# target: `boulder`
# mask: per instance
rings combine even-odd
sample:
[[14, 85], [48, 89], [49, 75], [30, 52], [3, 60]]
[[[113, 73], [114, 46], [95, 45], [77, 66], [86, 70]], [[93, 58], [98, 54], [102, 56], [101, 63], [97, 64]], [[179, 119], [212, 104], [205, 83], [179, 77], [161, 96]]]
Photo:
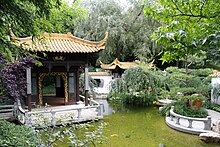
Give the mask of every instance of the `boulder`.
[[220, 133], [220, 120], [217, 121], [213, 124], [212, 131], [218, 133]]
[[215, 132], [209, 132], [207, 133], [201, 133], [199, 136], [200, 140], [201, 140], [207, 143], [215, 143], [219, 144], [220, 142], [220, 134]]

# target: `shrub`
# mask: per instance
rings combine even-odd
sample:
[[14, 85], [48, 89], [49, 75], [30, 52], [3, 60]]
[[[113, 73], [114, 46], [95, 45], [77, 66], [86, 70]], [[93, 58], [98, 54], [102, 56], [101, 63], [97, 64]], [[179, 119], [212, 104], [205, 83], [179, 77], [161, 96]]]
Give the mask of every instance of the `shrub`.
[[121, 95], [120, 93], [120, 98], [124, 104], [125, 104], [133, 106], [150, 106], [153, 102], [154, 100], [155, 102], [156, 95], [155, 97], [154, 93], [148, 93], [150, 94], [143, 93], [139, 93], [136, 95], [131, 94], [127, 93], [122, 93]]
[[32, 129], [25, 126], [22, 126], [16, 125], [12, 123], [5, 121], [0, 121], [0, 146], [8, 146], [25, 147], [25, 146], [32, 147], [39, 146], [39, 141], [37, 133], [32, 130]]
[[207, 102], [203, 103], [203, 107], [209, 109], [219, 112], [220, 112], [220, 105], [215, 103], [209, 102], [211, 101], [205, 101]]
[[184, 103], [182, 102], [175, 102], [177, 103], [169, 104], [168, 104], [164, 106], [163, 107], [160, 112], [161, 112], [162, 116], [164, 116], [168, 115], [172, 105], [173, 107], [174, 105], [174, 112], [181, 115], [191, 117], [200, 118], [204, 118], [208, 116], [208, 113], [204, 108], [200, 109], [193, 109], [189, 107], [186, 107]]
[[158, 95], [161, 90], [161, 86], [162, 88], [164, 86], [162, 80], [162, 72], [160, 71], [152, 70], [143, 68], [139, 66], [134, 68], [128, 69], [124, 72], [124, 76], [120, 79], [116, 79], [116, 80], [112, 82], [112, 88], [110, 93], [109, 96], [116, 96], [123, 101], [122, 102], [128, 105], [137, 106], [148, 106], [152, 104], [154, 100], [156, 100]]
[[26, 68], [28, 68], [34, 65], [35, 60], [32, 57], [28, 56], [23, 58], [19, 61], [11, 62], [5, 66], [0, 70], [0, 77], [2, 77], [3, 86], [7, 91], [8, 94], [10, 98], [12, 98], [16, 100], [21, 98], [22, 97], [26, 97], [26, 85], [27, 87], [25, 72]]
[[162, 116], [166, 116], [169, 115], [169, 112], [171, 108], [172, 105], [173, 107], [173, 104], [168, 104], [164, 106], [163, 106], [160, 112], [161, 112]]
[[196, 93], [201, 94], [206, 97], [209, 98], [210, 96], [210, 91], [211, 87], [210, 82], [211, 82], [211, 78], [212, 77], [208, 76], [211, 72], [212, 74], [212, 70], [207, 68], [205, 69], [189, 69], [187, 74], [186, 75], [186, 70], [182, 68], [173, 67], [169, 67], [165, 70], [167, 71], [166, 78], [167, 79], [163, 81], [165, 81], [168, 88], [169, 90], [170, 88], [170, 93], [174, 93], [181, 92], [185, 95], [190, 95]]
[[14, 103], [15, 102], [11, 99], [7, 98], [0, 98], [0, 105], [13, 105]]
[[191, 117], [200, 118], [204, 118], [208, 116], [208, 113], [204, 108], [200, 109], [193, 109], [184, 105], [183, 103], [179, 102], [180, 103], [175, 103], [174, 106], [174, 112], [181, 115]]

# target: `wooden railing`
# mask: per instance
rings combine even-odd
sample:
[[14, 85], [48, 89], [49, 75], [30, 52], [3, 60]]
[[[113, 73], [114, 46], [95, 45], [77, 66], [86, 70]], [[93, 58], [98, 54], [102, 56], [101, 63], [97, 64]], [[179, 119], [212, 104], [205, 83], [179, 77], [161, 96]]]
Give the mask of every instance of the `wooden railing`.
[[195, 121], [199, 122], [203, 122], [204, 124], [204, 128], [202, 129], [207, 130], [211, 130], [211, 116], [207, 116], [206, 118], [195, 118], [183, 116], [175, 113], [174, 110], [174, 106], [172, 106], [170, 110], [170, 117], [171, 121], [174, 121], [174, 117], [176, 122], [174, 123], [181, 126], [185, 126], [181, 124], [180, 120], [183, 119], [187, 120], [188, 121], [188, 125], [187, 128], [193, 128], [193, 122]]
[[[82, 113], [81, 115], [82, 110], [89, 109], [95, 109], [97, 113], [96, 119], [99, 118], [103, 118], [103, 105], [95, 101], [96, 100], [89, 99], [89, 102], [90, 106], [86, 106], [74, 108], [63, 108], [55, 110], [51, 109], [52, 110], [33, 111], [29, 112], [26, 110], [24, 110], [20, 105], [18, 108], [18, 114], [17, 112], [18, 119], [21, 123], [26, 125], [31, 126], [33, 125], [31, 121], [31, 116], [39, 114], [45, 115], [49, 115], [51, 118], [49, 123], [48, 121], [48, 125], [59, 125], [59, 121], [58, 123], [56, 119], [56, 114], [63, 112], [72, 112], [77, 111], [76, 119], [74, 120], [68, 120], [74, 122], [87, 121], [87, 118], [83, 118]], [[82, 96], [81, 96], [82, 98], [84, 97]]]

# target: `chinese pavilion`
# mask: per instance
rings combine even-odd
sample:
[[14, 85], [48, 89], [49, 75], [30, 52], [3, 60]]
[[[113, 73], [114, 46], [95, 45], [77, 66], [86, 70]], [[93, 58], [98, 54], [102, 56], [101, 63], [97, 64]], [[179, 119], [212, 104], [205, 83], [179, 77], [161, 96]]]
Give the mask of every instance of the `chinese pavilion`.
[[104, 64], [104, 63], [100, 61], [100, 67], [103, 69], [107, 70], [111, 70], [113, 75], [115, 76], [113, 77], [121, 77], [122, 73], [123, 75], [124, 70], [131, 68], [132, 68], [138, 65], [137, 63], [133, 61], [134, 62], [122, 62], [120, 61], [116, 58], [113, 62], [108, 64]]
[[[36, 66], [30, 69], [27, 69], [27, 82], [28, 86], [27, 90], [28, 98], [26, 102], [30, 111], [31, 107], [31, 104], [35, 103], [39, 105], [46, 105], [44, 104], [53, 105], [61, 105], [74, 104], [79, 101], [79, 77], [81, 72], [84, 72], [85, 86], [85, 105], [88, 105], [88, 58], [91, 54], [96, 53], [105, 48], [106, 43], [108, 35], [107, 32], [104, 39], [98, 42], [89, 41], [74, 36], [70, 33], [64, 34], [50, 33], [44, 33], [42, 39], [37, 39], [33, 40], [32, 37], [20, 38], [15, 38], [20, 46], [25, 50], [30, 51], [35, 51], [40, 58], [39, 60], [42, 64], [42, 66]], [[55, 94], [52, 96], [44, 95], [44, 79], [53, 77], [55, 83]]]

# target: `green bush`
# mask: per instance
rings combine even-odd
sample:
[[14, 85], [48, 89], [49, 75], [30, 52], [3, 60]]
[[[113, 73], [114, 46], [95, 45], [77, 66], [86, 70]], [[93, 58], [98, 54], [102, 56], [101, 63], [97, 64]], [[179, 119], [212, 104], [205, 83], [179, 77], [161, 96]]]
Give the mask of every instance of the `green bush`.
[[200, 109], [193, 109], [189, 107], [186, 107], [184, 103], [180, 102], [175, 102], [177, 103], [169, 104], [168, 104], [164, 106], [163, 107], [160, 112], [162, 112], [160, 113], [164, 116], [168, 115], [172, 105], [173, 107], [174, 105], [174, 112], [181, 115], [190, 117], [199, 118], [204, 118], [208, 116], [208, 113], [204, 108]]
[[3, 98], [5, 99], [0, 99], [0, 105], [13, 105], [14, 103], [14, 101], [13, 100], [8, 98]]
[[200, 109], [193, 109], [184, 105], [185, 104], [178, 102], [180, 103], [175, 103], [174, 106], [174, 112], [181, 115], [191, 117], [200, 118], [204, 118], [208, 116], [208, 113], [204, 108]]
[[171, 108], [171, 106], [175, 105], [173, 104], [168, 104], [164, 106], [163, 106], [160, 112], [161, 112], [162, 116], [166, 116], [169, 115], [169, 112]]
[[25, 147], [34, 147], [39, 146], [39, 141], [37, 133], [32, 130], [32, 129], [25, 126], [22, 126], [16, 125], [12, 123], [5, 121], [0, 121], [0, 146], [4, 147], [8, 146]]
[[203, 107], [209, 109], [219, 112], [220, 112], [220, 105], [215, 103], [209, 102], [211, 101], [205, 101], [207, 102], [203, 103]]
[[124, 76], [123, 77], [119, 79], [115, 79], [112, 83], [111, 88], [112, 86], [111, 91], [109, 95], [110, 98], [113, 97], [121, 99], [121, 101], [125, 104], [135, 106], [148, 106], [152, 104], [154, 100], [156, 100], [159, 93], [163, 84], [162, 80], [163, 80], [161, 71], [146, 69], [140, 66], [134, 68], [128, 69], [124, 72]]
[[169, 67], [165, 70], [167, 71], [166, 78], [167, 79], [163, 81], [165, 81], [168, 88], [169, 90], [170, 88], [170, 93], [175, 94], [173, 93], [181, 92], [185, 95], [190, 95], [196, 93], [201, 94], [206, 97], [209, 98], [210, 96], [211, 84], [210, 86], [211, 81], [211, 77], [209, 76], [208, 75], [212, 73], [212, 69], [204, 68], [206, 69], [188, 69], [188, 74], [186, 74], [185, 69], [181, 68], [173, 67]]
[[133, 106], [149, 106], [153, 104], [153, 100], [154, 102], [156, 97], [153, 93], [146, 94], [140, 93], [136, 95], [134, 95], [127, 93], [122, 93], [121, 95], [120, 93], [120, 98], [124, 104], [130, 105]]

